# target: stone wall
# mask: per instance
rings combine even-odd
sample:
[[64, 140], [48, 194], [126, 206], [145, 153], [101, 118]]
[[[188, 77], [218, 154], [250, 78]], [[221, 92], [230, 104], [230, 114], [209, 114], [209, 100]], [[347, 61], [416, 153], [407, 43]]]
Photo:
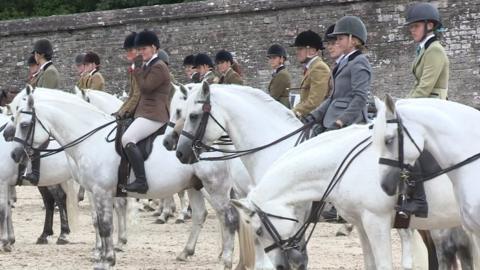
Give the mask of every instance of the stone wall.
[[[327, 26], [346, 14], [360, 16], [366, 23], [369, 33], [368, 37], [369, 57], [374, 68], [374, 93], [382, 96], [386, 92], [398, 97], [404, 96], [412, 86], [413, 78], [409, 70], [414, 54], [414, 46], [403, 24], [405, 8], [411, 1], [399, 0], [368, 1], [364, 0], [259, 0], [255, 1], [235, 0], [213, 0], [190, 3], [136, 8], [120, 10], [0, 22], [0, 88], [12, 84], [23, 84], [26, 76], [26, 59], [31, 51], [33, 42], [40, 38], [49, 38], [54, 44], [55, 55], [54, 60], [64, 78], [64, 87], [72, 88], [76, 77], [72, 67], [75, 54], [91, 50], [96, 52], [102, 57], [102, 70], [107, 82], [107, 92], [118, 92], [124, 89], [126, 65], [121, 47], [124, 37], [131, 31], [138, 31], [145, 28], [154, 29], [159, 35], [162, 47], [170, 54], [172, 71], [179, 81], [185, 81], [181, 66], [183, 57], [190, 53], [206, 52], [213, 56], [220, 49], [224, 48], [231, 51], [244, 69], [246, 84], [265, 89], [270, 78], [270, 71], [265, 58], [266, 49], [275, 42], [287, 46], [292, 43], [297, 33], [309, 28], [322, 34]], [[441, 0], [433, 2], [439, 7], [447, 31], [443, 37], [450, 60], [450, 99], [473, 105], [480, 104], [478, 85], [480, 81], [479, 69], [480, 55], [480, 2], [476, 0]], [[289, 67], [298, 85], [301, 77], [301, 65], [296, 61], [294, 48], [289, 48], [290, 60]]]

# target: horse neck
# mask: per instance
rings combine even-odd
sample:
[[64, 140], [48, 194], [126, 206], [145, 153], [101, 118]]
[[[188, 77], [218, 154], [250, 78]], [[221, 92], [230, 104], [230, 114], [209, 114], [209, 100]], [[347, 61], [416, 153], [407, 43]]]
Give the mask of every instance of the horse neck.
[[102, 91], [91, 90], [89, 93], [90, 103], [102, 111], [109, 114], [115, 112], [119, 109], [122, 104], [122, 103], [119, 99], [114, 96], [107, 93], [101, 92]]
[[[248, 99], [239, 99], [231, 95], [223, 95], [220, 101], [217, 101], [215, 105], [221, 107], [226, 119], [227, 124], [226, 129], [236, 149], [241, 150], [249, 149], [261, 146], [272, 142], [300, 127], [302, 123], [289, 118], [287, 110], [279, 112], [278, 108], [273, 111], [270, 107], [278, 104], [269, 104], [263, 101]], [[256, 183], [259, 181], [267, 169], [274, 161], [289, 149], [293, 147], [298, 136], [297, 135], [257, 152], [241, 157], [243, 163]], [[235, 103], [235, 107], [230, 105]]]
[[[71, 142], [90, 131], [114, 119], [93, 108], [89, 108], [90, 104], [80, 104], [81, 100], [80, 99], [78, 105], [73, 102], [66, 103], [58, 101], [46, 101], [36, 103], [36, 110], [37, 118], [49, 129], [51, 133], [61, 146]], [[101, 130], [88, 139], [77, 146], [66, 150], [67, 153], [74, 157], [77, 152], [75, 149], [80, 148], [85, 148], [98, 150], [99, 145], [109, 145], [107, 144], [99, 144], [96, 146], [91, 146], [89, 142], [100, 141], [102, 142], [112, 127]]]
[[[407, 103], [403, 106], [399, 106], [398, 110], [401, 116], [407, 120], [405, 124], [408, 130], [409, 123], [419, 124], [424, 130], [425, 136], [425, 149], [431, 152], [443, 168], [450, 166], [457, 163], [474, 154], [480, 153], [480, 147], [475, 143], [460, 143], [463, 142], [476, 142], [480, 136], [480, 129], [471, 121], [475, 121], [480, 118], [480, 113], [474, 109], [457, 103], [449, 102], [448, 103], [438, 104], [433, 103], [433, 106], [423, 106], [419, 107], [418, 104], [413, 104]], [[424, 104], [420, 101], [418, 101], [420, 106]], [[445, 147], [447, 145], [452, 147]]]
[[[265, 175], [261, 182], [249, 193], [248, 197], [263, 209], [264, 206], [267, 209], [276, 205], [282, 205], [286, 207], [290, 207], [308, 204], [313, 201], [317, 201], [321, 199], [330, 183], [338, 167], [347, 156], [350, 151], [364, 139], [371, 135], [367, 127], [354, 126], [345, 128], [342, 130], [327, 132], [331, 134], [322, 134], [292, 149], [285, 155], [275, 162]], [[370, 168], [376, 166], [376, 159], [372, 156], [375, 152], [366, 150], [358, 156], [347, 170], [351, 170], [353, 166], [368, 166], [365, 163], [369, 160], [374, 161], [368, 165], [370, 170], [378, 170], [378, 167]], [[337, 193], [338, 183], [329, 196], [327, 201], [334, 200]], [[377, 182], [372, 184], [380, 186]], [[362, 148], [357, 148], [356, 153]], [[348, 160], [352, 158], [351, 154]], [[340, 181], [344, 181], [343, 177]]]

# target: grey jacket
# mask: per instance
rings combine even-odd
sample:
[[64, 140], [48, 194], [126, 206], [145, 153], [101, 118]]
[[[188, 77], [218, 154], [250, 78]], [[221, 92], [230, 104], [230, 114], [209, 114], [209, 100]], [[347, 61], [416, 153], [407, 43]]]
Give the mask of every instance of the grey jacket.
[[341, 61], [337, 68], [333, 70], [332, 74], [333, 88], [332, 94], [315, 109], [312, 114], [315, 118], [321, 122], [326, 129], [335, 128], [335, 120], [341, 120], [345, 126], [367, 121], [367, 98], [370, 91], [371, 77], [371, 67], [367, 58], [359, 50], [348, 57], [348, 61]]

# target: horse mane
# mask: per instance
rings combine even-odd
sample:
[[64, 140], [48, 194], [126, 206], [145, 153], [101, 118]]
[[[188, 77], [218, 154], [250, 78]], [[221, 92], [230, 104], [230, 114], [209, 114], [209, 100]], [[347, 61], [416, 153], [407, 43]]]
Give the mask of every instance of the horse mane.
[[255, 243], [254, 233], [252, 229], [251, 221], [251, 217], [245, 213], [242, 209], [240, 209], [233, 207], [238, 212], [239, 220], [239, 224], [238, 237], [240, 254], [239, 255], [239, 264], [237, 269], [244, 269], [248, 270], [251, 269], [255, 269], [255, 246], [254, 241]]
[[374, 121], [373, 137], [373, 146], [378, 150], [382, 149], [384, 146], [384, 139], [386, 131], [386, 105], [379, 99], [375, 97], [375, 105], [377, 109], [377, 115]]
[[298, 125], [299, 122], [295, 115], [288, 109], [265, 92], [263, 90], [247, 86], [235, 85], [231, 85], [215, 84], [211, 86], [211, 92], [225, 92], [233, 94], [237, 96], [246, 96], [251, 97], [254, 101], [258, 102], [258, 108], [263, 108], [267, 106], [269, 110], [273, 111], [273, 115], [284, 116], [286, 121], [290, 122]]

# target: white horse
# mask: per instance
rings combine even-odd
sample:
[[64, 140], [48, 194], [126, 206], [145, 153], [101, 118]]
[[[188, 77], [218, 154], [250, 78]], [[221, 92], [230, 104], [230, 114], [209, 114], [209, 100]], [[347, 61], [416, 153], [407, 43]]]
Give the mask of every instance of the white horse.
[[[76, 173], [70, 169], [68, 157], [62, 153], [45, 158], [46, 164], [41, 163], [41, 180], [38, 186], [49, 186], [57, 183], [63, 183], [68, 180], [64, 185], [74, 183], [71, 175]], [[102, 111], [109, 114], [118, 110], [122, 103], [118, 99], [111, 95], [102, 91], [90, 90], [86, 92], [88, 96], [83, 96], [78, 94], [79, 90], [76, 87], [77, 95], [84, 100], [88, 100], [88, 102]], [[122, 251], [127, 242], [127, 202], [126, 198], [114, 198], [114, 208], [117, 216], [118, 234], [117, 243], [115, 247], [117, 251]], [[18, 105], [21, 100], [26, 97], [26, 91], [22, 90], [8, 106], [8, 114], [16, 114]], [[98, 229], [96, 231], [96, 246], [95, 253], [99, 253], [101, 245], [101, 240]], [[67, 207], [72, 202], [78, 197], [72, 193], [67, 196]], [[92, 205], [92, 217], [95, 228], [98, 228], [96, 214]], [[55, 141], [51, 141], [48, 148], [57, 148], [61, 146]], [[66, 240], [65, 235], [60, 235], [59, 239]], [[36, 91], [42, 91], [46, 88], [37, 88]], [[133, 212], [130, 212], [130, 217], [133, 216]], [[46, 170], [47, 176], [43, 175]], [[75, 208], [73, 213], [77, 213]], [[72, 217], [76, 219], [76, 214]], [[11, 153], [11, 150], [6, 151]]]
[[[114, 119], [110, 116], [105, 114], [89, 104], [62, 92], [44, 89], [28, 95], [19, 105], [19, 110], [15, 119], [16, 137], [25, 139], [27, 131], [35, 119], [35, 132], [33, 136], [33, 146], [37, 145], [51, 135], [63, 146], [79, 137], [94, 128]], [[94, 205], [97, 211], [97, 217], [102, 244], [102, 251], [100, 259], [95, 265], [99, 268], [107, 268], [115, 263], [115, 253], [112, 247], [111, 233], [112, 229], [112, 211], [111, 207], [112, 197], [116, 189], [117, 173], [119, 158], [114, 149], [113, 145], [105, 143], [105, 137], [109, 131], [109, 129], [99, 131], [81, 143], [73, 147], [64, 150], [73, 161], [73, 165], [78, 174], [77, 181], [93, 194]], [[129, 195], [141, 198], [161, 198], [194, 186], [192, 180], [194, 176], [192, 166], [183, 165], [178, 162], [173, 153], [167, 151], [160, 144], [159, 140], [155, 141], [155, 149], [145, 163], [147, 177], [149, 184], [149, 191], [144, 195], [129, 192]], [[206, 216], [205, 204], [200, 192], [189, 189], [189, 195], [193, 212], [193, 219], [192, 230], [187, 244], [182, 253], [185, 257], [192, 254], [201, 228]], [[28, 114], [34, 110], [36, 115]], [[21, 145], [18, 151], [24, 151]]]
[[[375, 128], [375, 144], [380, 150], [380, 156], [384, 158], [399, 161], [399, 150], [403, 152], [404, 164], [413, 164], [419, 156], [418, 151], [425, 149], [431, 152], [442, 168], [446, 169], [480, 153], [480, 146], [474, 143], [480, 137], [480, 128], [475, 124], [480, 118], [480, 112], [471, 107], [453, 102], [434, 99], [414, 99], [400, 100], [394, 104], [391, 98], [387, 96], [386, 109], [379, 114], [380, 118]], [[480, 184], [477, 175], [480, 168], [480, 161], [474, 159], [473, 161], [447, 173], [452, 182], [455, 194], [459, 204], [463, 226], [472, 233], [474, 249], [474, 263], [476, 268], [480, 268], [479, 256], [480, 252], [480, 195], [478, 191]], [[395, 184], [390, 181], [386, 181], [384, 177], [399, 169], [381, 164], [380, 169], [380, 177], [385, 180], [381, 184], [389, 194], [393, 193]], [[404, 144], [403, 149], [398, 148], [399, 130], [403, 130]], [[401, 119], [401, 125], [387, 120]]]
[[[202, 141], [205, 145], [210, 145], [221, 136], [224, 132], [220, 125], [224, 127], [230, 136], [236, 149], [248, 149], [266, 144], [300, 127], [300, 122], [286, 109], [262, 92], [251, 88], [235, 86], [218, 86], [212, 85], [211, 89], [204, 85], [202, 90], [190, 96], [187, 101], [187, 114], [184, 130], [192, 134], [196, 134], [203, 113], [202, 108], [205, 101], [209, 99], [211, 106], [211, 114], [217, 121], [208, 121]], [[264, 187], [264, 178], [260, 179], [266, 172], [268, 168], [282, 153], [286, 152], [294, 145], [296, 138], [291, 138], [259, 152], [241, 157], [253, 179]], [[192, 141], [181, 136], [177, 148], [177, 156], [184, 162], [191, 162], [195, 160], [194, 154], [192, 150]], [[385, 265], [392, 268], [388, 237], [387, 248], [376, 248], [375, 259], [378, 257], [380, 268]], [[367, 268], [375, 268], [374, 256], [370, 256], [372, 250], [362, 226], [360, 233], [363, 237], [362, 245], [364, 249]], [[380, 193], [390, 204], [385, 206], [385, 222], [389, 224], [381, 231], [376, 233], [382, 236], [389, 234], [394, 200]], [[282, 172], [289, 175], [303, 166], [303, 161], [298, 160], [289, 165], [290, 172]], [[277, 188], [271, 185], [267, 188], [254, 188], [262, 191], [257, 194], [267, 197]], [[306, 201], [302, 208], [297, 209], [299, 214], [306, 215]], [[278, 177], [276, 185], [282, 186], [283, 177]], [[296, 184], [290, 183], [289, 189], [295, 190], [295, 187], [302, 188]], [[408, 262], [409, 254], [405, 253], [403, 261]], [[372, 200], [366, 199], [376, 207], [380, 207]], [[352, 216], [343, 210], [347, 219]], [[301, 149], [309, 148], [301, 144]], [[276, 214], [285, 215], [276, 210]], [[291, 197], [283, 194], [286, 199]], [[374, 190], [379, 188], [374, 184]], [[322, 162], [318, 162], [317, 167]], [[361, 200], [366, 200], [362, 196]], [[382, 260], [387, 262], [382, 264]]]
[[[11, 205], [9, 201], [9, 187], [13, 186], [17, 183], [18, 166], [10, 156], [15, 146], [12, 142], [7, 142], [1, 135], [0, 142], [0, 158], [2, 161], [0, 165], [0, 238], [2, 249], [5, 251], [11, 251], [15, 239], [12, 221]], [[65, 155], [55, 155], [45, 158], [41, 165], [41, 176], [39, 180], [38, 186], [48, 186], [61, 184], [62, 188], [67, 193], [67, 211], [68, 219], [73, 227], [75, 227], [78, 211], [72, 177], [69, 170]], [[68, 233], [62, 230], [58, 238], [59, 243], [66, 243]], [[7, 115], [0, 114], [0, 125], [10, 123], [10, 119]], [[52, 142], [51, 145], [54, 147], [59, 145]]]

